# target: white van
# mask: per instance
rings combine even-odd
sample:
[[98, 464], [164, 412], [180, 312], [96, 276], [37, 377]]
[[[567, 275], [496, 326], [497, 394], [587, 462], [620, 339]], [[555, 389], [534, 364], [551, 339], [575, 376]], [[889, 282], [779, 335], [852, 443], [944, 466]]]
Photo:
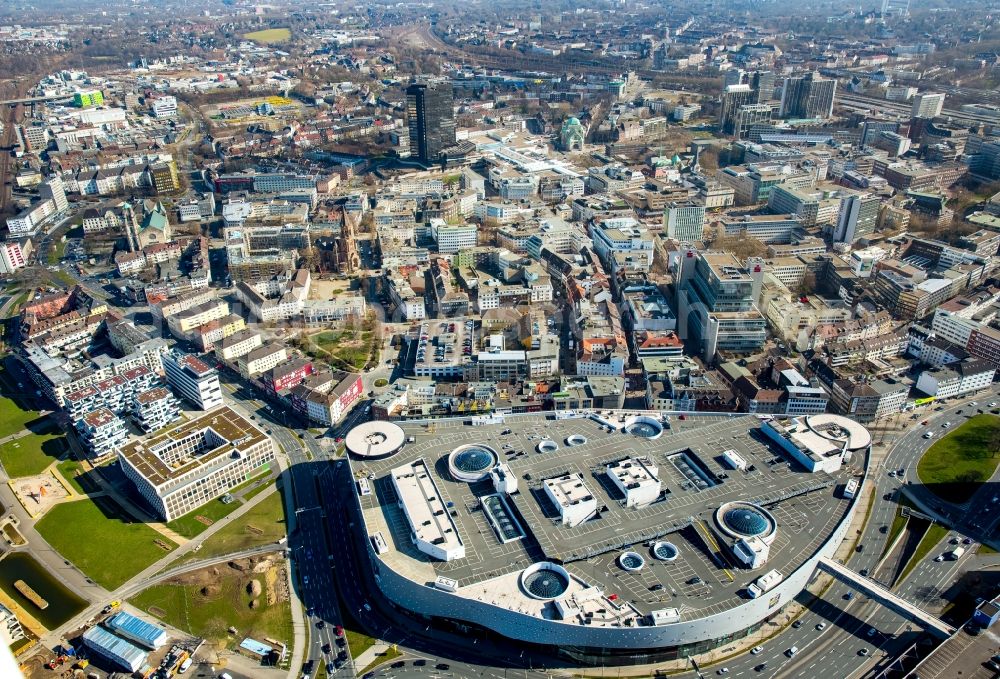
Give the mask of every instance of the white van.
[[788, 649], [787, 649], [785, 653], [788, 658], [792, 658], [793, 657], [797, 654], [798, 650], [797, 646], [793, 646]]

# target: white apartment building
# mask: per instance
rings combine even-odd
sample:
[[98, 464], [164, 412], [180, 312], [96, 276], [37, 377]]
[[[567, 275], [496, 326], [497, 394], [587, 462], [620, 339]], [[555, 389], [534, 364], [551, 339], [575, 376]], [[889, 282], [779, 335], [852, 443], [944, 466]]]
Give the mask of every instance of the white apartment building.
[[100, 408], [87, 414], [76, 422], [76, 427], [82, 441], [91, 459], [100, 459], [116, 451], [127, 442], [129, 435], [124, 421], [107, 408]]
[[228, 361], [236, 359], [247, 354], [254, 349], [262, 345], [262, 338], [260, 333], [254, 330], [248, 329], [244, 329], [226, 338], [222, 339], [216, 348], [216, 352], [221, 355], [223, 359]]
[[164, 433], [149, 440], [133, 442], [118, 451], [121, 468], [143, 496], [166, 522], [179, 517], [222, 495], [262, 471], [275, 456], [272, 441], [260, 428], [228, 407], [222, 407], [194, 420], [183, 423]]
[[11, 240], [0, 243], [0, 274], [10, 274], [17, 270], [26, 266], [26, 257], [22, 243], [16, 240]]
[[920, 118], [933, 118], [941, 115], [946, 94], [942, 93], [924, 93], [913, 96], [911, 117]]
[[996, 371], [993, 365], [983, 359], [977, 358], [971, 358], [961, 362], [947, 366], [939, 366], [923, 371], [917, 380], [916, 387], [921, 391], [940, 400], [975, 392], [989, 387], [992, 383]]
[[439, 252], [443, 254], [452, 254], [464, 249], [475, 247], [478, 243], [478, 230], [475, 224], [450, 224], [439, 218], [432, 218], [429, 222], [430, 233], [436, 244]]
[[173, 334], [179, 338], [186, 339], [187, 333], [214, 320], [220, 319], [230, 314], [229, 305], [223, 300], [213, 299], [166, 317], [168, 327]]
[[217, 371], [207, 365], [195, 356], [174, 351], [163, 356], [162, 361], [168, 384], [183, 398], [203, 410], [210, 410], [223, 404], [222, 394]]
[[155, 118], [160, 119], [176, 117], [178, 110], [176, 97], [172, 96], [160, 96], [153, 100], [150, 111]]
[[180, 417], [180, 409], [177, 400], [169, 390], [163, 387], [156, 387], [135, 395], [132, 405], [132, 417], [134, 422], [144, 431], [148, 433], [157, 431], [168, 425]]
[[613, 218], [593, 223], [590, 232], [595, 251], [604, 263], [613, 262], [616, 256], [623, 255], [636, 262], [638, 266], [647, 270], [652, 266], [654, 247], [653, 239], [648, 230], [639, 227], [637, 222], [631, 218]]
[[238, 363], [240, 372], [246, 379], [266, 372], [286, 361], [288, 357], [286, 349], [283, 345], [269, 343], [261, 346], [240, 357]]

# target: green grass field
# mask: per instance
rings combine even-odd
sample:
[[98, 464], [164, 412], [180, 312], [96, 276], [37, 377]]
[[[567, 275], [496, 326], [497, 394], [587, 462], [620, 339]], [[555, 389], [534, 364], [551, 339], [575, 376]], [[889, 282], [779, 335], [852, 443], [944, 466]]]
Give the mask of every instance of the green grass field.
[[38, 411], [23, 410], [10, 398], [2, 397], [0, 400], [0, 439], [22, 431], [28, 423], [39, 420]]
[[200, 550], [190, 553], [185, 560], [197, 560], [240, 551], [256, 546], [275, 542], [286, 535], [286, 526], [282, 493], [276, 492], [261, 501], [247, 512], [220, 529], [203, 542]]
[[[58, 504], [48, 511], [36, 525], [38, 532], [53, 548], [97, 583], [111, 591], [177, 547], [176, 544], [144, 524], [135, 522], [115, 503], [106, 497]], [[168, 549], [161, 547], [157, 541], [165, 545]]]
[[[207, 530], [212, 524], [227, 516], [241, 506], [241, 502], [235, 501], [225, 505], [220, 499], [215, 499], [193, 511], [167, 523], [167, 527], [185, 537], [192, 538]], [[198, 517], [204, 517], [208, 522], [201, 521]]]
[[944, 436], [930, 447], [918, 462], [917, 471], [919, 479], [931, 491], [943, 499], [951, 502], [962, 503], [967, 501], [980, 485], [992, 476], [1000, 459], [1000, 448], [993, 441], [1000, 441], [1000, 417], [984, 413], [971, 418]]
[[85, 494], [87, 491], [76, 476], [83, 470], [82, 464], [75, 460], [71, 460], [67, 459], [62, 461], [57, 464], [57, 471], [78, 493]]
[[[220, 499], [216, 498], [187, 514], [167, 523], [167, 527], [188, 538], [193, 538], [205, 531], [213, 524], [237, 510], [243, 503], [239, 498], [228, 504], [223, 503]], [[229, 493], [234, 495], [240, 490], [254, 483], [267, 468], [263, 466], [251, 473], [253, 477], [231, 489]], [[199, 517], [208, 520], [203, 522]]]
[[276, 28], [272, 29], [267, 29], [244, 34], [242, 38], [265, 44], [272, 44], [286, 42], [291, 38], [291, 30], [287, 28]]
[[67, 443], [64, 436], [52, 434], [36, 434], [32, 433], [0, 444], [0, 461], [10, 478], [18, 478], [40, 474], [53, 462], [60, 458], [66, 450]]
[[58, 264], [63, 258], [67, 244], [65, 241], [56, 240], [53, 245], [47, 256], [47, 263], [50, 265]]
[[923, 559], [927, 557], [934, 548], [948, 533], [948, 528], [932, 522], [918, 544], [913, 555], [905, 566], [896, 582], [898, 584], [903, 582], [910, 573]]
[[[131, 599], [132, 604], [169, 624], [218, 644], [233, 645], [248, 636], [258, 639], [270, 638], [282, 641], [290, 645], [293, 639], [290, 606], [287, 601], [268, 605], [264, 595], [257, 598], [259, 608], [249, 608], [251, 597], [246, 591], [247, 577], [237, 571], [223, 567], [218, 574], [211, 574], [209, 584], [193, 584], [167, 583], [152, 586]], [[233, 637], [226, 633], [230, 626], [236, 627], [239, 633]], [[255, 575], [259, 579], [263, 586], [263, 575]]]
[[359, 371], [364, 368], [370, 355], [373, 333], [367, 330], [356, 331], [346, 330], [342, 331], [326, 331], [310, 336], [307, 348], [314, 356], [330, 360], [336, 367], [347, 370]]

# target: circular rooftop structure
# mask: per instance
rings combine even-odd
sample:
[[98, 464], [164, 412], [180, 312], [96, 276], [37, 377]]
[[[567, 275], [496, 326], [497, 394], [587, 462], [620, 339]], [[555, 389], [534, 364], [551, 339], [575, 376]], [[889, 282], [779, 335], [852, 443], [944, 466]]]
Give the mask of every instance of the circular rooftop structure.
[[723, 504], [716, 512], [715, 517], [717, 526], [731, 537], [735, 539], [757, 537], [769, 544], [774, 538], [777, 524], [772, 514], [762, 507], [748, 502], [740, 501]]
[[571, 447], [586, 444], [588, 440], [585, 436], [576, 434], [569, 436], [565, 439], [566, 445]]
[[522, 590], [532, 598], [540, 600], [552, 600], [560, 597], [569, 589], [570, 577], [566, 569], [559, 565], [548, 562], [538, 562], [523, 570], [519, 578]]
[[871, 435], [867, 428], [849, 418], [838, 415], [825, 413], [805, 416], [805, 422], [810, 432], [835, 444], [839, 447], [846, 443], [847, 450], [858, 451], [868, 448], [872, 442]]
[[349, 452], [356, 456], [364, 458], [381, 458], [390, 456], [398, 452], [403, 448], [406, 438], [403, 429], [394, 423], [385, 421], [369, 421], [358, 425], [351, 429], [345, 438], [345, 444]]
[[556, 442], [550, 439], [544, 439], [537, 444], [536, 448], [539, 453], [546, 453], [553, 452], [557, 450], [559, 446]]
[[484, 444], [467, 444], [454, 449], [448, 456], [448, 468], [452, 477], [459, 481], [474, 482], [484, 479], [499, 462], [499, 455], [490, 447]]
[[654, 557], [660, 560], [669, 562], [677, 559], [679, 552], [677, 548], [673, 543], [665, 541], [659, 541], [654, 543], [651, 550]]
[[624, 432], [641, 438], [654, 439], [659, 438], [663, 432], [663, 427], [661, 423], [654, 418], [640, 415], [629, 418], [624, 425]]
[[639, 554], [632, 551], [622, 553], [617, 560], [621, 568], [630, 572], [638, 572], [645, 566], [645, 559]]

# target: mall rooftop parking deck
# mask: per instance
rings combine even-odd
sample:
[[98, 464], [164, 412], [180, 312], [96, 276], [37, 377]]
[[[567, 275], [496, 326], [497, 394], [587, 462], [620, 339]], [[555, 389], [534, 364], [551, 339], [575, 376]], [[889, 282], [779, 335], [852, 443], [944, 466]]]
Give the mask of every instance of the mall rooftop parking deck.
[[[715, 525], [715, 510], [729, 502], [747, 502], [765, 507], [777, 524], [766, 568], [788, 573], [816, 553], [843, 519], [850, 506], [839, 491], [859, 469], [848, 465], [834, 474], [808, 472], [759, 432], [760, 420], [752, 416], [697, 418], [668, 421], [657, 439], [642, 427], [634, 435], [589, 418], [551, 419], [541, 415], [507, 417], [505, 422], [475, 426], [459, 420], [401, 424], [410, 443], [386, 460], [356, 459], [352, 463], [356, 476], [368, 478], [375, 493], [359, 498], [369, 534], [381, 533], [389, 547], [379, 558], [417, 583], [432, 582], [440, 576], [456, 581], [458, 589], [483, 583], [542, 562], [558, 563], [585, 585], [593, 585], [645, 615], [669, 606], [689, 617], [717, 613], [746, 600], [745, 588], [765, 571], [742, 569], [730, 553], [731, 536]], [[441, 496], [440, 500], [465, 549], [464, 557], [445, 561], [427, 556], [411, 542], [413, 531], [391, 478], [392, 470], [423, 458]], [[524, 539], [501, 538], [480, 501], [497, 492], [488, 478], [472, 482], [454, 480], [447, 459], [456, 448], [476, 445], [495, 451], [516, 477], [519, 491], [505, 498]], [[648, 505], [626, 508], [625, 495], [607, 474], [607, 465], [630, 458], [647, 460], [656, 468], [661, 486], [660, 498]], [[597, 514], [575, 526], [564, 523], [545, 481], [568, 478], [584, 483], [555, 496], [572, 502], [593, 496]], [[655, 557], [649, 549], [656, 540], [667, 540], [677, 547], [679, 558], [670, 562]], [[628, 550], [641, 555], [646, 563], [637, 570], [621, 568], [619, 557]], [[747, 471], [734, 470], [721, 456], [726, 450], [734, 450], [747, 462]]]

